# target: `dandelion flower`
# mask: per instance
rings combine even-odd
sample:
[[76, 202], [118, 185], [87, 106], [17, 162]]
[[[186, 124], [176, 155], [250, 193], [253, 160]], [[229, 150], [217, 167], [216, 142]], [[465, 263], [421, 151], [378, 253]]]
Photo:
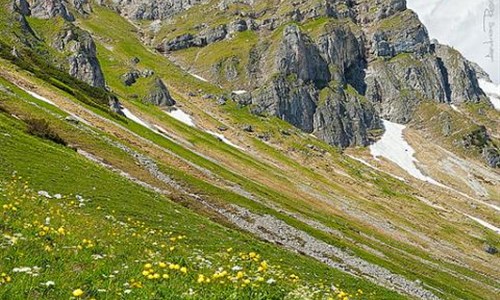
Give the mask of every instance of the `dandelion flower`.
[[77, 289], [73, 291], [72, 294], [75, 297], [80, 297], [84, 294], [83, 290], [79, 289]]

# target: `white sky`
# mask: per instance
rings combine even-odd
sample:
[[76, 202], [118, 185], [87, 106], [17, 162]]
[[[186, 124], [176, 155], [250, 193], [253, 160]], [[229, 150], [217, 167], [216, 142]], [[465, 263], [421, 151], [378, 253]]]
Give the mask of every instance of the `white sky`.
[[[468, 59], [477, 63], [490, 74], [492, 80], [497, 83], [500, 83], [500, 0], [407, 0], [407, 4], [409, 8], [414, 10], [419, 15], [420, 19], [426, 26], [429, 32], [431, 38], [435, 38], [441, 43], [450, 45], [457, 49]], [[486, 57], [491, 51], [494, 59]], [[487, 26], [483, 29], [483, 22]], [[487, 12], [491, 11], [492, 16]], [[491, 27], [491, 37], [490, 34], [490, 25]], [[492, 45], [486, 43], [493, 43]]]

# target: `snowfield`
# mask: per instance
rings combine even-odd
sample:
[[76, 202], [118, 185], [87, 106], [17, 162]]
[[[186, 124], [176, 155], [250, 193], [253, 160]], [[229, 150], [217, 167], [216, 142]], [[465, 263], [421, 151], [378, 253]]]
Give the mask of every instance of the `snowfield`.
[[229, 140], [222, 134], [207, 130], [206, 131], [206, 132], [219, 139], [223, 142], [231, 146], [240, 150], [243, 150], [243, 148], [233, 143]]
[[122, 111], [127, 118], [149, 129], [152, 129], [152, 127], [147, 123], [146, 122], [135, 115], [126, 108], [124, 107], [122, 107]]
[[190, 72], [188, 72], [190, 75], [204, 82], [208, 82], [208, 80], [200, 76]]
[[489, 97], [491, 102], [495, 108], [495, 109], [500, 110], [500, 85], [497, 85], [491, 82], [485, 81], [487, 80], [480, 79], [479, 82], [481, 88]]
[[[172, 139], [164, 133], [167, 132], [162, 128], [156, 125], [150, 125], [145, 121], [135, 115], [123, 106], [122, 111], [127, 118], [145, 127], [166, 138], [170, 140]], [[170, 115], [174, 118], [190, 126], [195, 127], [196, 126], [192, 119], [188, 114], [177, 108], [175, 111], [165, 112]], [[206, 132], [222, 141], [223, 142], [233, 147], [242, 150], [244, 149], [229, 140], [222, 134], [207, 130], [204, 131]], [[176, 112], [173, 114], [172, 116], [172, 112]]]
[[497, 227], [481, 219], [465, 214], [464, 215], [478, 223], [484, 227], [496, 232], [498, 234], [500, 234], [500, 228]]
[[170, 111], [166, 111], [167, 114], [177, 120], [187, 125], [192, 127], [196, 127], [196, 126], [191, 116], [180, 109], [178, 108], [176, 108]]
[[247, 91], [245, 90], [235, 90], [237, 91], [233, 91], [232, 93], [238, 95], [242, 95], [247, 93]]
[[55, 103], [48, 99], [34, 92], [28, 90], [22, 87], [18, 86], [20, 88], [33, 97], [44, 102], [57, 107], [57, 105]]
[[403, 131], [406, 127], [406, 126], [395, 123], [386, 120], [382, 120], [386, 131], [380, 140], [376, 143], [370, 146], [370, 152], [374, 158], [383, 157], [393, 162], [412, 176], [420, 180], [425, 181], [439, 186], [443, 185], [422, 173], [416, 166], [417, 161], [414, 156], [415, 150], [408, 144], [404, 138]]

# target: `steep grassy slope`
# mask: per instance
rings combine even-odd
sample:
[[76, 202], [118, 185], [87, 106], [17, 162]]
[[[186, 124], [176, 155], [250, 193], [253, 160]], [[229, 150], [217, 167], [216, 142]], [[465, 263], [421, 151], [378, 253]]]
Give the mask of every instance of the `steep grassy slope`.
[[[172, 202], [162, 195], [151, 192], [105, 169], [87, 161], [72, 150], [25, 134], [22, 123], [2, 113], [0, 117], [1, 187], [0, 202], [3, 207], [2, 217], [1, 270], [7, 280], [0, 285], [0, 297], [15, 299], [35, 298], [58, 299], [70, 296], [73, 290], [82, 289], [86, 298], [114, 298], [120, 296], [133, 298], [158, 297], [181, 297], [188, 294], [201, 299], [232, 299], [281, 298], [288, 294], [299, 296], [315, 291], [320, 298], [341, 293], [329, 291], [331, 282], [325, 282], [325, 278], [337, 278], [333, 281], [345, 289], [347, 293], [361, 297], [360, 288], [367, 297], [375, 295], [394, 298], [398, 296], [363, 281], [329, 269], [316, 262], [259, 242], [249, 236], [222, 227]], [[41, 190], [49, 192], [50, 198], [45, 195]]]

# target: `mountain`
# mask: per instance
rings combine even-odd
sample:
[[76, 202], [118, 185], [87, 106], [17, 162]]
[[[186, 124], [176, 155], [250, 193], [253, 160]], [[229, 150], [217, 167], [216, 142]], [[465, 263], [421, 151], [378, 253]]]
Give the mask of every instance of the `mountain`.
[[498, 100], [487, 73], [453, 48], [432, 40], [416, 13], [408, 9], [404, 0], [313, 1], [207, 0], [106, 1], [74, 0], [0, 0], [0, 173], [1, 231], [0, 298], [13, 299], [39, 298], [230, 299], [495, 299], [499, 289], [500, 205], [500, 112], [494, 108]]
[[500, 37], [500, 22], [496, 21], [500, 18], [499, 1], [487, 1], [489, 0], [475, 1], [427, 0], [423, 1], [409, 0], [407, 5], [416, 12], [429, 31], [431, 38], [436, 38], [441, 42], [452, 46], [464, 54], [465, 57], [481, 65], [490, 75], [493, 81], [498, 84], [500, 80], [500, 45], [497, 41]]

